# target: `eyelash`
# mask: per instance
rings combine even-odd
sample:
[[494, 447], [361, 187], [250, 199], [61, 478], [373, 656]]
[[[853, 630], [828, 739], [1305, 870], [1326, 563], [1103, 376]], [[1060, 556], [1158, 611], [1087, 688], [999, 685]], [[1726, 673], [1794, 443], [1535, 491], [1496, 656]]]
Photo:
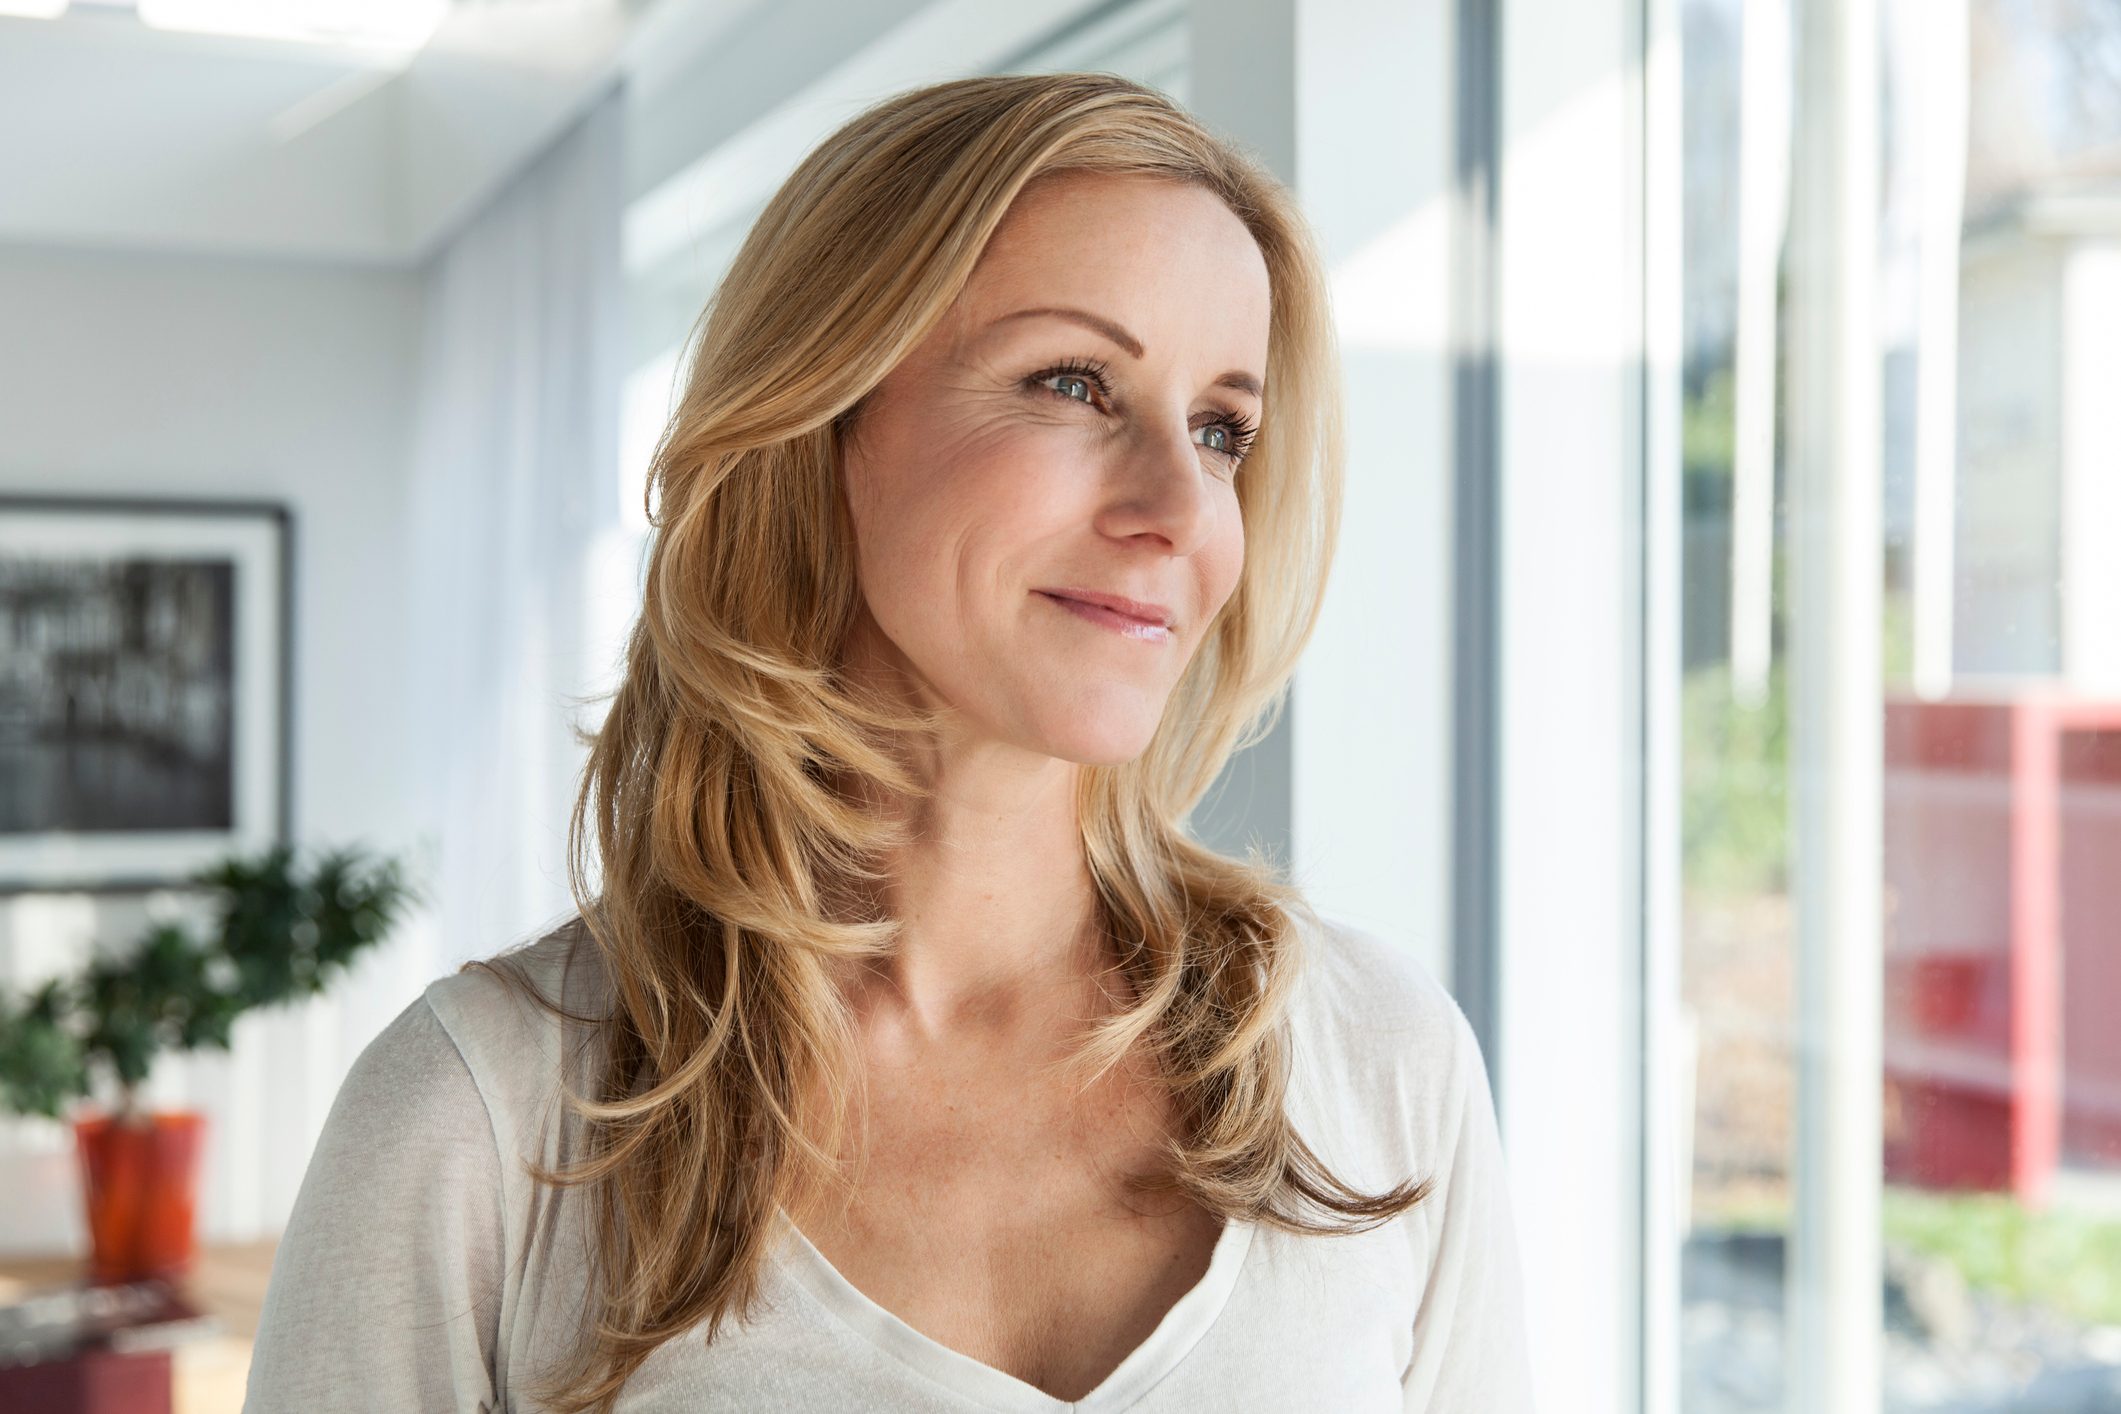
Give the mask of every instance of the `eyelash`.
[[[1080, 404], [1081, 400], [1072, 398], [1044, 386], [1047, 380], [1060, 375], [1081, 377], [1092, 383], [1103, 397], [1111, 397], [1107, 365], [1093, 359], [1071, 359], [1033, 375], [1026, 381], [1030, 386], [1042, 388], [1052, 396]], [[1227, 411], [1205, 426], [1223, 426], [1228, 430], [1232, 446], [1220, 452], [1235, 467], [1248, 456], [1258, 432], [1257, 423], [1235, 412]]]

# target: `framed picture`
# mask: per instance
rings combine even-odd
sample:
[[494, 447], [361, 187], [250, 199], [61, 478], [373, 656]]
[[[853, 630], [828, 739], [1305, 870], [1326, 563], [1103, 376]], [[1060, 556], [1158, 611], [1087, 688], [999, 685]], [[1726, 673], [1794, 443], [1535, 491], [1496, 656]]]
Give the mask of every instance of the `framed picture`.
[[232, 852], [253, 852], [287, 841], [290, 807], [291, 514], [284, 505], [264, 503], [0, 496], [0, 893], [55, 890], [111, 892], [182, 886], [191, 874]]

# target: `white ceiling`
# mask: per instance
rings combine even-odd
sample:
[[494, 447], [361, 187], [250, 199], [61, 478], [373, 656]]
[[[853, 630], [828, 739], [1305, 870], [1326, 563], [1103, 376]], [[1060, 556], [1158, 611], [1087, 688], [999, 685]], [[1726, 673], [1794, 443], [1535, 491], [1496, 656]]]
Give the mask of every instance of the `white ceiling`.
[[750, 6], [750, 0], [463, 0], [426, 48], [404, 57], [315, 45], [153, 30], [127, 11], [79, 6], [57, 21], [0, 17], [0, 240], [394, 265], [416, 261], [544, 144], [635, 56], [705, 42]]

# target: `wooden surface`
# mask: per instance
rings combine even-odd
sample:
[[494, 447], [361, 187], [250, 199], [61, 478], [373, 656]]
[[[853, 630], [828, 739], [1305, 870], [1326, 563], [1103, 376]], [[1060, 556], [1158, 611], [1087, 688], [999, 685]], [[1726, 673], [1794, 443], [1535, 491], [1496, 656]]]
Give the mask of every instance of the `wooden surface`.
[[[193, 1272], [183, 1285], [194, 1301], [220, 1319], [222, 1329], [216, 1335], [183, 1343], [173, 1350], [174, 1414], [240, 1414], [250, 1355], [276, 1244], [269, 1240], [250, 1244], [209, 1245], [202, 1248]], [[0, 1258], [0, 1301], [10, 1301], [34, 1289], [77, 1281], [85, 1274], [81, 1259], [72, 1257]]]

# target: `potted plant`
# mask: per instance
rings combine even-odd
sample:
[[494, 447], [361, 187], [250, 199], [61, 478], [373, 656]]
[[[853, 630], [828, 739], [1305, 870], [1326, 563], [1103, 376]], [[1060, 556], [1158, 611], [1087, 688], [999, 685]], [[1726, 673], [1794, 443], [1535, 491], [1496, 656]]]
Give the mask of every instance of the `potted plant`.
[[53, 978], [21, 1000], [0, 995], [0, 1107], [60, 1119], [70, 1101], [90, 1098], [105, 1078], [118, 1097], [112, 1108], [82, 1107], [73, 1118], [92, 1244], [91, 1279], [96, 1284], [179, 1275], [194, 1257], [196, 1180], [205, 1114], [191, 1109], [148, 1111], [137, 1094], [159, 1052], [229, 1047], [234, 1020], [250, 1009], [319, 994], [361, 951], [385, 936], [414, 895], [395, 860], [369, 861], [358, 849], [327, 852], [306, 873], [297, 869], [292, 848], [280, 845], [254, 858], [232, 857], [191, 877], [216, 895], [218, 924], [203, 941], [180, 923], [157, 923], [125, 956], [93, 958], [76, 976]]

